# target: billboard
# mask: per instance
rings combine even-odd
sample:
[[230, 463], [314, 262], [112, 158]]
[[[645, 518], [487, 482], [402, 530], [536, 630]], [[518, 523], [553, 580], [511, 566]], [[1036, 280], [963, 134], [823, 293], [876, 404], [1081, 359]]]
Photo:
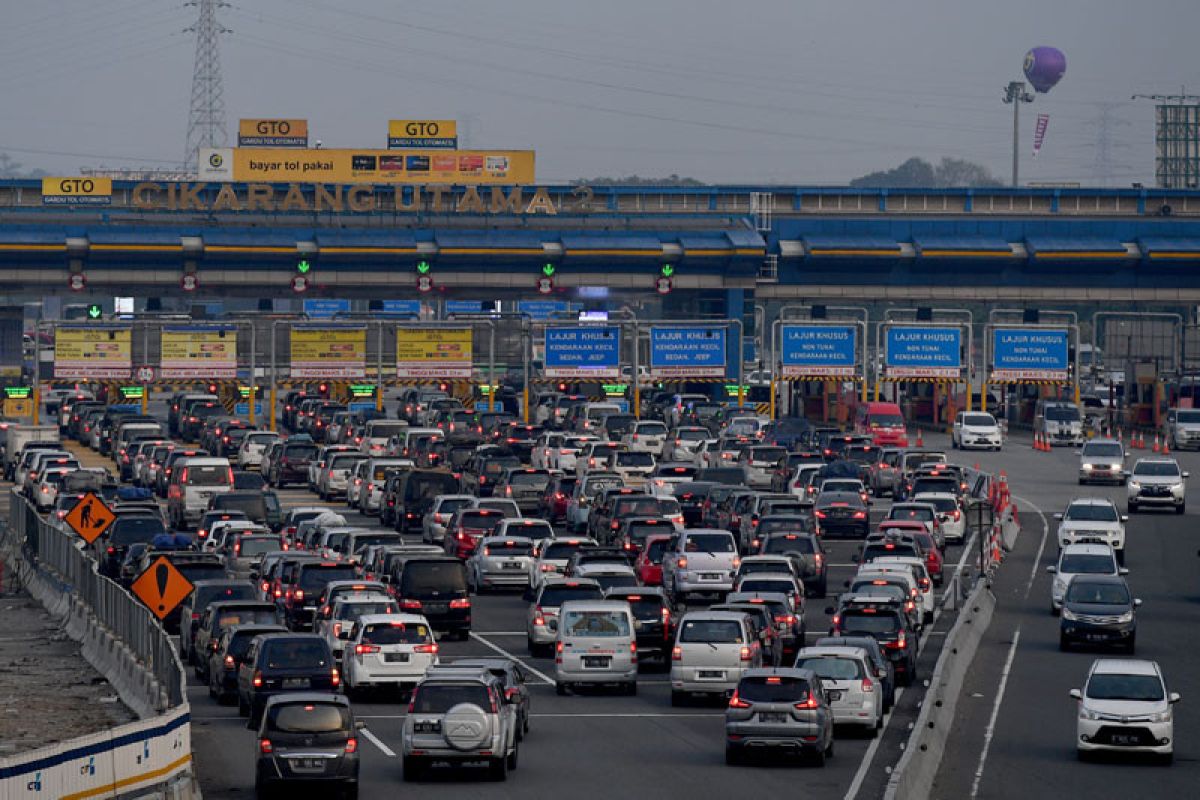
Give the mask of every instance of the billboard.
[[458, 144], [456, 120], [389, 120], [387, 145], [389, 149], [404, 148], [429, 148], [456, 149]]
[[857, 328], [853, 326], [813, 324], [801, 325], [781, 325], [781, 359], [782, 375], [786, 377], [854, 377], [857, 373]]
[[535, 182], [533, 151], [448, 151], [444, 153], [425, 151], [383, 150], [257, 148], [237, 148], [232, 151], [232, 180], [238, 182], [283, 182], [403, 184], [529, 184]]
[[132, 372], [132, 342], [131, 329], [127, 327], [91, 326], [86, 327], [59, 327], [55, 331], [54, 377], [68, 379], [129, 379]]
[[112, 201], [112, 179], [105, 177], [43, 177], [41, 191], [43, 205], [110, 205]]
[[544, 338], [544, 376], [550, 378], [573, 378], [606, 379], [620, 377], [620, 332], [617, 326], [572, 326], [568, 327], [546, 327]]
[[237, 327], [232, 325], [191, 325], [166, 327], [162, 330], [160, 373], [162, 378], [232, 379], [237, 377]]
[[398, 378], [468, 379], [472, 378], [473, 352], [472, 328], [409, 329], [399, 328], [396, 332], [396, 369]]
[[726, 330], [724, 326], [697, 327], [651, 327], [650, 332], [650, 371], [653, 377], [724, 377], [726, 364]]
[[989, 380], [999, 382], [1028, 380], [1043, 381], [1064, 381], [1068, 380], [1069, 356], [1069, 333], [1067, 329], [1013, 328], [997, 328], [992, 330], [992, 360]]
[[885, 339], [885, 375], [890, 378], [946, 378], [957, 379], [961, 377], [962, 367], [961, 345], [962, 329], [954, 327], [893, 326], [887, 329]]
[[292, 378], [358, 378], [365, 376], [366, 346], [366, 328], [294, 326], [290, 332], [291, 374]]
[[238, 131], [238, 147], [263, 147], [306, 148], [308, 144], [308, 121], [303, 119], [240, 119]]

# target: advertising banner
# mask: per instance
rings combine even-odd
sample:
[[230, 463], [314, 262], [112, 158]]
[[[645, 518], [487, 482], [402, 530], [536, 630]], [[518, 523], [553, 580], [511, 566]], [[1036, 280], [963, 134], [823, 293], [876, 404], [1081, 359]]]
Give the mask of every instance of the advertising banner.
[[365, 376], [366, 346], [366, 328], [293, 327], [290, 334], [291, 374], [292, 378], [359, 378]]
[[235, 148], [233, 152], [232, 180], [239, 182], [282, 182], [410, 184], [530, 184], [535, 182], [534, 151], [449, 151], [442, 153], [425, 151], [383, 150], [255, 148]]
[[91, 326], [87, 327], [58, 327], [55, 332], [54, 377], [66, 379], [129, 379], [132, 372], [132, 342], [131, 329], [127, 327]]
[[303, 119], [241, 119], [238, 125], [238, 147], [263, 147], [306, 148], [308, 144], [308, 121]]
[[715, 327], [651, 327], [650, 332], [650, 370], [653, 377], [724, 377], [726, 364], [726, 328]]
[[237, 377], [237, 327], [230, 325], [164, 327], [161, 340], [161, 365], [160, 374], [162, 378], [232, 379]]
[[620, 332], [617, 326], [579, 326], [575, 327], [549, 327], [545, 329], [544, 376], [550, 378], [570, 378], [607, 379], [620, 377]]
[[887, 329], [885, 339], [885, 372], [888, 378], [944, 378], [957, 379], [961, 377], [962, 367], [961, 345], [962, 331], [957, 327], [894, 326]]
[[41, 194], [43, 205], [110, 205], [112, 201], [112, 179], [105, 177], [43, 177]]
[[809, 324], [811, 325], [781, 325], [781, 359], [782, 375], [786, 377], [855, 377], [858, 371], [856, 355], [857, 341], [857, 330], [854, 326]]
[[989, 380], [996, 382], [1008, 382], [1025, 380], [1038, 381], [1064, 381], [1068, 380], [1069, 358], [1069, 333], [1067, 329], [1029, 329], [997, 328], [992, 331], [992, 362]]
[[396, 330], [396, 366], [398, 378], [470, 379], [472, 375], [473, 353], [473, 333], [470, 328], [454, 329], [401, 329]]
[[456, 120], [390, 120], [388, 126], [388, 148], [431, 148], [456, 149], [458, 144]]

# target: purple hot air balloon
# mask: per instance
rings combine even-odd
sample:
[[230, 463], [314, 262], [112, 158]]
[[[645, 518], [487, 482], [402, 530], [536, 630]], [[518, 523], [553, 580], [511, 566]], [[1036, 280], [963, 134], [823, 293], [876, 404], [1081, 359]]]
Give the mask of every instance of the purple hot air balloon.
[[1025, 56], [1024, 65], [1024, 74], [1038, 93], [1046, 93], [1056, 85], [1065, 73], [1066, 65], [1066, 59], [1064, 54], [1056, 48], [1044, 46], [1039, 46], [1028, 51]]

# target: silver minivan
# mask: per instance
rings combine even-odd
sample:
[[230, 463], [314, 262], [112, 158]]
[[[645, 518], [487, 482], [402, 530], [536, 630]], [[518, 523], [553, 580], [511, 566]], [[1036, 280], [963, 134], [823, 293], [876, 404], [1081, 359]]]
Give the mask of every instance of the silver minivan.
[[612, 600], [579, 600], [564, 602], [559, 611], [559, 622], [555, 648], [555, 691], [562, 696], [572, 687], [583, 684], [617, 684], [626, 694], [633, 695], [637, 692], [636, 680], [638, 664], [637, 646], [632, 613], [628, 602]]
[[207, 510], [212, 497], [232, 490], [233, 478], [231, 465], [227, 459], [211, 457], [192, 457], [181, 460], [176, 466], [168, 488], [168, 515], [173, 527], [183, 529], [196, 524]]
[[745, 671], [762, 667], [761, 645], [752, 631], [749, 619], [745, 614], [733, 611], [697, 611], [686, 614], [679, 624], [672, 653], [670, 676], [672, 705], [680, 705], [688, 694], [707, 694], [726, 695], [733, 691]]
[[864, 728], [872, 739], [883, 726], [883, 684], [874, 675], [870, 654], [863, 648], [842, 646], [804, 647], [797, 655], [795, 667], [812, 671], [822, 683], [836, 724], [856, 725]]

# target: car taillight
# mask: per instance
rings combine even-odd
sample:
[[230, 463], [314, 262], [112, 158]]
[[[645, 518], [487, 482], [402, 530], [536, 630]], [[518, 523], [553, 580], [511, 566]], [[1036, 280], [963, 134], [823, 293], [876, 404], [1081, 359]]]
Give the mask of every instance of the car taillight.
[[333, 633], [336, 638], [340, 635], [342, 629], [342, 625], [340, 622], [333, 625]]
[[108, 546], [106, 550], [107, 555], [113, 555], [117, 552], [114, 546]]
[[452, 609], [465, 609], [471, 607], [471, 602], [469, 598], [460, 598], [458, 599], [454, 599], [450, 601], [449, 606]]
[[439, 651], [439, 645], [435, 643], [429, 643], [415, 646], [413, 652], [425, 654], [437, 654]]
[[378, 653], [382, 650], [379, 646], [366, 644], [359, 644], [355, 646], [355, 655], [373, 654]]
[[810, 693], [808, 693], [805, 699], [792, 705], [798, 710], [812, 710], [818, 708], [817, 702], [814, 696]]
[[677, 661], [682, 661], [682, 651], [681, 647], [677, 645], [672, 650], [672, 660]]
[[298, 588], [294, 590], [294, 599], [298, 601], [302, 601], [305, 595], [304, 590]]
[[345, 747], [345, 752], [349, 754], [356, 753], [358, 744], [356, 737], [349, 737], [346, 742]]
[[856, 511], [853, 516], [856, 519], [862, 519], [866, 518], [866, 512], [862, 511]]
[[790, 615], [779, 615], [775, 616], [775, 621], [778, 623], [782, 623], [787, 625], [791, 625], [795, 623], [795, 616], [788, 614]]
[[961, 511], [956, 509], [953, 513], [953, 518], [956, 522], [960, 519], [961, 515]]
[[263, 680], [261, 672], [262, 671], [256, 670], [253, 676], [252, 681], [253, 686], [257, 688], [261, 687], [263, 684]]
[[544, 613], [540, 606], [536, 606], [535, 609], [534, 626], [544, 626], [545, 622]]
[[819, 519], [823, 519], [827, 517], [826, 512], [818, 510], [819, 511], [815, 511], [815, 516]]
[[904, 631], [900, 631], [897, 638], [894, 642], [889, 642], [885, 643], [885, 646], [892, 649], [906, 649], [907, 645], [907, 638]]
[[260, 754], [269, 754], [273, 752], [273, 747], [272, 742], [268, 739], [264, 738], [259, 741]]
[[928, 578], [923, 577], [918, 579], [918, 582], [922, 590], [928, 589], [930, 585], [930, 582]]
[[751, 707], [752, 703], [741, 698], [736, 690], [735, 690], [729, 701], [728, 707], [738, 709], [747, 709]]
[[555, 647], [555, 664], [563, 664], [562, 660], [563, 644], [561, 641], [557, 641]]
[[740, 661], [750, 661], [752, 656], [751, 652], [751, 648], [748, 646], [741, 646], [739, 656]]
[[331, 670], [331, 683], [333, 687], [339, 687], [341, 679], [339, 671], [336, 667]]
[[819, 569], [823, 562], [823, 555], [817, 552], [814, 556], [814, 563]]
[[237, 665], [232, 655], [226, 655], [224, 659], [224, 667], [231, 668]]
[[420, 600], [405, 599], [401, 601], [401, 608], [405, 610], [413, 610], [420, 611], [422, 607]]

